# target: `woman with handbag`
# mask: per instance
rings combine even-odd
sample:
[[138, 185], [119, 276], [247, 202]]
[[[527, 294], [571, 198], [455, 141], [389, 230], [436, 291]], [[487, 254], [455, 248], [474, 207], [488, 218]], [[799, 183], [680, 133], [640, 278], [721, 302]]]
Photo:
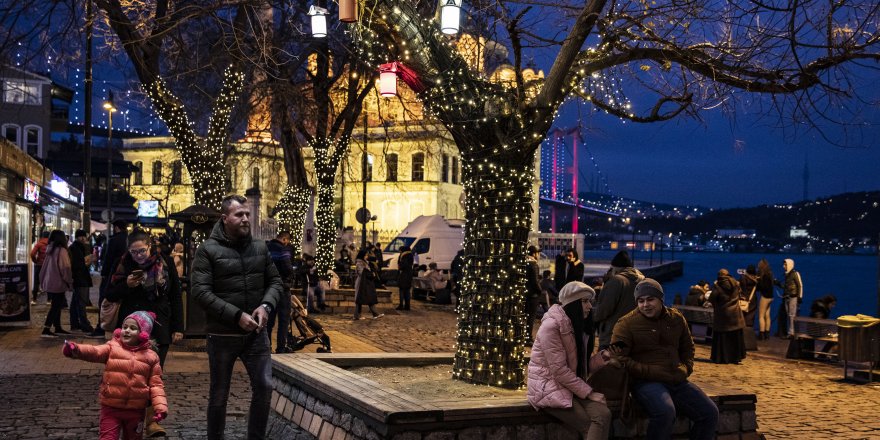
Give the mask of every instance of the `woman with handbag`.
[[757, 270], [755, 265], [748, 265], [746, 271], [741, 274], [739, 281], [742, 295], [740, 298], [740, 307], [743, 312], [746, 327], [746, 331], [755, 331], [753, 329], [758, 309], [758, 295], [756, 295], [758, 279]]
[[711, 353], [710, 358], [713, 363], [734, 364], [739, 363], [746, 355], [743, 329], [745, 325], [742, 311], [739, 304], [742, 289], [739, 284], [729, 273], [727, 269], [721, 269], [712, 290], [712, 304], [714, 309], [713, 318], [713, 328]]
[[536, 409], [547, 413], [582, 435], [587, 440], [608, 439], [612, 418], [603, 394], [594, 391], [587, 382], [589, 350], [587, 340], [593, 338], [593, 333], [584, 331], [586, 318], [590, 312], [595, 295], [595, 290], [583, 283], [574, 281], [564, 285], [559, 294], [560, 304], [555, 304], [544, 314], [534, 342], [528, 367], [527, 396], [528, 402]]
[[[119, 302], [118, 317], [125, 317], [136, 311], [148, 311], [156, 314], [156, 324], [153, 328], [152, 337], [156, 340], [159, 359], [162, 369], [171, 343], [180, 341], [183, 337], [183, 325], [180, 281], [173, 261], [159, 252], [153, 244], [150, 235], [143, 231], [137, 230], [128, 235], [127, 250], [112, 275], [106, 294], [106, 300]], [[164, 436], [165, 430], [152, 420], [153, 416], [149, 407], [145, 419], [145, 437]], [[122, 322], [116, 322], [113, 328], [119, 328]]]
[[[51, 303], [50, 308], [45, 320], [41, 337], [51, 338], [60, 335], [69, 335], [72, 334], [62, 328], [60, 319], [63, 307], [67, 307], [66, 292], [73, 288], [73, 277], [69, 253], [67, 247], [67, 238], [64, 232], [60, 230], [53, 230], [48, 237], [48, 245], [45, 259], [40, 270], [39, 278], [41, 290], [46, 292]], [[54, 332], [51, 330], [54, 325]]]

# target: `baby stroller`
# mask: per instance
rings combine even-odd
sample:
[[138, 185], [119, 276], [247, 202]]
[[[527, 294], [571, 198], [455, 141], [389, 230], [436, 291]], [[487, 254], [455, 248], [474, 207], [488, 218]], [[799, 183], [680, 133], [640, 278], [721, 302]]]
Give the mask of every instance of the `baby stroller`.
[[[324, 333], [321, 325], [315, 320], [308, 316], [308, 312], [296, 295], [291, 295], [291, 314], [290, 326], [287, 341], [287, 347], [288, 352], [293, 352], [301, 350], [307, 345], [318, 342], [321, 346], [316, 351], [320, 353], [331, 353], [331, 345], [330, 338]], [[294, 336], [292, 332], [294, 326], [298, 331], [300, 336]]]

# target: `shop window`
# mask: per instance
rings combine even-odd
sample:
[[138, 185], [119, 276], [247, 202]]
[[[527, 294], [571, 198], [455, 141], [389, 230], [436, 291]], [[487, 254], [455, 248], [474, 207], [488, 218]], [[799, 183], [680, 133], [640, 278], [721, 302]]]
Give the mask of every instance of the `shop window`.
[[15, 226], [15, 239], [14, 243], [15, 249], [15, 264], [23, 264], [29, 262], [29, 243], [32, 241], [29, 239], [30, 225], [30, 210], [27, 206], [15, 205], [15, 212], [16, 221]]
[[21, 144], [20, 139], [20, 126], [13, 124], [4, 124], [2, 127], [3, 137], [10, 142], [20, 147]]
[[38, 84], [29, 84], [23, 81], [14, 81], [6, 80], [3, 84], [3, 92], [4, 102], [16, 104], [35, 105], [40, 105], [42, 97], [40, 91], [42, 87]]
[[459, 175], [460, 171], [459, 162], [459, 158], [454, 156], [452, 158], [452, 179], [451, 183], [454, 184], [459, 184]]
[[178, 185], [182, 183], [182, 161], [174, 161], [172, 163], [171, 184]]
[[154, 161], [152, 165], [152, 185], [158, 185], [162, 183], [162, 161]]
[[25, 129], [25, 141], [23, 150], [28, 154], [34, 157], [41, 157], [42, 147], [42, 128], [37, 126], [27, 126]]
[[9, 252], [10, 223], [11, 216], [10, 215], [10, 203], [5, 201], [0, 201], [0, 264], [5, 264], [9, 263], [8, 256]]
[[412, 166], [411, 181], [424, 181], [425, 177], [425, 172], [424, 167], [425, 161], [425, 157], [424, 153], [419, 152], [412, 155]]
[[386, 167], [386, 181], [393, 182], [398, 181], [398, 155], [393, 153], [385, 155]]
[[132, 176], [134, 186], [135, 185], [143, 185], [143, 161], [138, 161], [134, 163], [135, 170]]

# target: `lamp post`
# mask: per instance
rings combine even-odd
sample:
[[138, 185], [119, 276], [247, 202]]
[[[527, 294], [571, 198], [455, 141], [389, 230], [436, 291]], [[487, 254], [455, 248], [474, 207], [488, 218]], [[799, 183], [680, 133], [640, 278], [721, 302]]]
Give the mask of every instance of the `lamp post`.
[[103, 108], [108, 112], [108, 133], [107, 156], [107, 193], [106, 204], [107, 208], [108, 236], [112, 235], [112, 228], [109, 226], [113, 219], [111, 198], [112, 194], [112, 115], [117, 110], [114, 104], [112, 91], [108, 93], [108, 99], [104, 101]]

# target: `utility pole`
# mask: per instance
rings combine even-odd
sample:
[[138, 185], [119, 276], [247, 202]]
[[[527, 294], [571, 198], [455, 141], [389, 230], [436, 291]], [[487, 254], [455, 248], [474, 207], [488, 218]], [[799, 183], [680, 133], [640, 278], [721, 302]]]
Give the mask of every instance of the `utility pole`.
[[83, 200], [82, 229], [87, 232], [91, 231], [91, 193], [90, 189], [91, 175], [92, 133], [91, 127], [92, 121], [92, 94], [93, 90], [92, 67], [92, 57], [93, 19], [92, 0], [86, 0], [86, 48], [84, 96], [84, 153], [83, 158], [84, 162], [83, 177]]

